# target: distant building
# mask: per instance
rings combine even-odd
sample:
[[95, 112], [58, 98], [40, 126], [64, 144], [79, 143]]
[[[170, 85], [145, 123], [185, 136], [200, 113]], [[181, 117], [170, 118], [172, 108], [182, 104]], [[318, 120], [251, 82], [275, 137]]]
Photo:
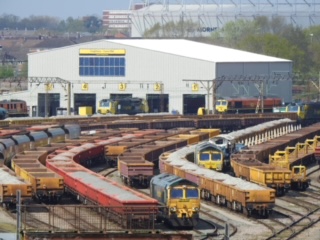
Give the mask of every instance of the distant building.
[[131, 22], [130, 18], [131, 14], [131, 11], [113, 11], [105, 10], [107, 11], [103, 11], [103, 26], [107, 28], [108, 29], [113, 29], [117, 30], [130, 29], [131, 27]]
[[[259, 16], [266, 16], [270, 18], [277, 16], [284, 18], [287, 22], [300, 27], [307, 27], [311, 25], [318, 25], [320, 22], [319, 14], [320, 8], [320, 4], [315, 1], [270, 1], [266, 0], [254, 1], [231, 1], [233, 0], [217, 1], [179, 0], [180, 1], [157, 0], [140, 1], [135, 0], [131, 0], [132, 5], [129, 11], [103, 11], [104, 26], [115, 29], [130, 28], [131, 37], [135, 38], [139, 38], [143, 36], [146, 30], [149, 30], [157, 24], [164, 26], [170, 22], [179, 23], [184, 26], [184, 32], [193, 37], [208, 36], [217, 29], [221, 29], [227, 22], [234, 21], [241, 19], [248, 20], [252, 20]], [[159, 29], [158, 37], [163, 37], [163, 30]], [[166, 29], [166, 37], [176, 37], [175, 31], [172, 31], [172, 36], [168, 36]]]

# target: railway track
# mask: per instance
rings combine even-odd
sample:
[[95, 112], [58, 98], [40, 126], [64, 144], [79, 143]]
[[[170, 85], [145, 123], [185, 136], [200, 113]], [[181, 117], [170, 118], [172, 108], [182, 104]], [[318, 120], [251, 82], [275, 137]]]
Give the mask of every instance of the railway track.
[[312, 226], [320, 221], [320, 206], [319, 201], [317, 204], [307, 201], [298, 198], [286, 196], [278, 200], [275, 209], [275, 213], [268, 219], [258, 219], [257, 222], [267, 227], [272, 233], [271, 235], [266, 238], [266, 240], [273, 239], [292, 239], [300, 234], [307, 229], [311, 228]]
[[288, 118], [295, 121], [297, 120], [297, 114], [293, 113], [263, 113], [259, 114], [220, 114], [200, 116], [189, 116], [166, 114], [149, 114], [129, 116], [106, 115], [94, 115], [89, 117], [75, 116], [58, 116], [54, 118], [29, 118], [31, 117], [5, 119], [0, 122], [0, 127], [5, 128], [22, 128], [25, 126], [50, 124], [54, 125], [72, 124], [76, 123], [81, 125], [83, 130], [90, 129], [94, 123], [96, 129], [101, 128], [115, 128], [136, 127], [140, 129], [167, 129], [179, 127], [208, 128], [221, 128], [223, 132], [227, 132], [249, 127], [265, 122], [279, 119]]
[[[111, 172], [110, 174], [108, 170], [108, 172], [104, 173], [104, 174], [108, 176], [108, 175], [113, 173], [115, 170], [114, 169], [109, 171]], [[201, 232], [197, 233], [200, 234], [200, 233]], [[150, 145], [150, 142], [149, 143]], [[62, 210], [62, 212], [63, 212], [63, 211]], [[196, 229], [196, 231], [197, 231], [197, 230]]]
[[235, 237], [238, 231], [238, 230], [237, 226], [231, 223], [223, 218], [217, 216], [216, 214], [210, 213], [212, 210], [212, 208], [216, 208], [217, 206], [211, 203], [206, 202], [202, 202], [201, 209], [201, 213], [204, 217], [205, 216], [212, 221], [214, 220], [214, 222], [217, 226], [219, 224], [220, 226], [221, 227], [214, 232], [216, 238], [220, 239], [219, 237], [220, 235], [221, 239], [225, 239], [226, 224], [228, 224], [228, 231], [229, 237]]

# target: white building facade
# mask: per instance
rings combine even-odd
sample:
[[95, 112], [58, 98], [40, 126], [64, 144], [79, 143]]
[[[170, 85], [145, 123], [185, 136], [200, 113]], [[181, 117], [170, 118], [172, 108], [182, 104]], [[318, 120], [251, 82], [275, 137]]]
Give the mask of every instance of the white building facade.
[[[46, 83], [29, 83], [29, 90], [25, 92], [12, 93], [1, 98], [24, 99], [30, 107], [32, 116], [57, 115], [57, 108], [66, 108], [69, 97], [74, 114], [78, 114], [78, 108], [82, 106], [91, 106], [95, 114], [100, 100], [120, 96], [140, 97], [148, 100], [150, 112], [178, 112], [182, 114], [196, 114], [198, 107], [205, 106], [210, 107], [212, 95], [207, 87], [219, 79], [220, 83], [225, 80], [216, 91], [217, 97], [226, 97], [235, 95], [254, 96], [259, 94], [255, 84], [249, 81], [245, 84], [239, 82], [239, 80], [249, 80], [258, 76], [265, 76], [265, 83], [264, 94], [282, 97], [285, 102], [292, 101], [292, 81], [289, 76], [292, 72], [292, 61], [231, 49], [185, 40], [176, 39], [172, 40], [130, 39], [126, 40], [101, 40], [28, 54], [28, 70], [29, 78], [48, 79]], [[69, 93], [64, 82], [70, 83], [71, 88]], [[51, 81], [50, 78], [60, 78], [62, 82]], [[279, 80], [278, 76], [285, 76]], [[44, 108], [49, 109], [46, 114]]]

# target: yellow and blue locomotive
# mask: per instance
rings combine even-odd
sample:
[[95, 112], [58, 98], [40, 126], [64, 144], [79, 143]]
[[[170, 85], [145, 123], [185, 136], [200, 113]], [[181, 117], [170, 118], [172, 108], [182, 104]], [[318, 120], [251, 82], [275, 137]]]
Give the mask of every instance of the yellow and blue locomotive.
[[299, 122], [303, 125], [309, 125], [320, 121], [320, 102], [310, 102], [308, 103], [290, 103], [290, 104], [286, 106], [286, 112], [293, 112], [297, 113], [298, 119]]
[[208, 169], [212, 169], [221, 172], [225, 172], [230, 170], [230, 158], [231, 154], [239, 152], [247, 147], [241, 143], [236, 143], [233, 137], [228, 134], [221, 134], [217, 136], [210, 139], [209, 141], [198, 144], [195, 149], [194, 156], [194, 160], [196, 164]]
[[192, 228], [197, 225], [199, 220], [200, 200], [200, 191], [198, 185], [186, 179], [181, 178], [177, 176], [166, 173], [161, 174], [153, 177], [150, 182], [150, 196], [158, 200], [161, 204], [157, 218], [163, 221], [172, 227], [177, 228]]
[[99, 101], [98, 113], [103, 114], [124, 114], [133, 115], [141, 113], [148, 113], [149, 109], [148, 104], [146, 100], [141, 98], [121, 98], [119, 99], [103, 99]]

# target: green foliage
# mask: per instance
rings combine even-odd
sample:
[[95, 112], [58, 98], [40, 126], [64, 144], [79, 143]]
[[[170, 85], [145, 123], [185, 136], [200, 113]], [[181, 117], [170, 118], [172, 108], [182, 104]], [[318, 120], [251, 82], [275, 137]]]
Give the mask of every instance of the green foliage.
[[98, 32], [102, 30], [102, 20], [97, 18], [98, 17], [92, 16], [88, 16], [83, 18], [83, 24], [88, 32], [93, 33]]
[[14, 70], [12, 66], [0, 66], [0, 78], [2, 78], [13, 77], [14, 75]]
[[[308, 72], [314, 67], [314, 61], [310, 58], [309, 49], [309, 41], [306, 32], [302, 29], [286, 23], [284, 19], [280, 17], [277, 17], [269, 19], [266, 17], [259, 17], [252, 21], [246, 20], [233, 21], [228, 23], [221, 29], [212, 34], [211, 37], [212, 43], [223, 46], [234, 48], [284, 59], [289, 59], [293, 61], [294, 72]], [[320, 59], [320, 54], [314, 54], [314, 59]], [[318, 29], [320, 35], [320, 28], [319, 30]]]
[[59, 19], [54, 17], [44, 16], [31, 16], [27, 18], [20, 19], [20, 18], [14, 15], [8, 15], [4, 14], [0, 16], [0, 29], [9, 29], [26, 30], [24, 29], [31, 30], [47, 30], [51, 32], [87, 32], [94, 33], [102, 31], [102, 20], [95, 16], [88, 16], [81, 18], [74, 18], [70, 17], [64, 20]]
[[22, 77], [28, 77], [28, 62], [25, 63], [24, 62], [21, 68], [21, 71], [19, 76]]
[[182, 38], [189, 37], [193, 35], [193, 33], [197, 27], [197, 24], [189, 20], [181, 20], [177, 22], [170, 21], [162, 25], [159, 23], [154, 24], [152, 27], [144, 32], [143, 37], [148, 38]]

